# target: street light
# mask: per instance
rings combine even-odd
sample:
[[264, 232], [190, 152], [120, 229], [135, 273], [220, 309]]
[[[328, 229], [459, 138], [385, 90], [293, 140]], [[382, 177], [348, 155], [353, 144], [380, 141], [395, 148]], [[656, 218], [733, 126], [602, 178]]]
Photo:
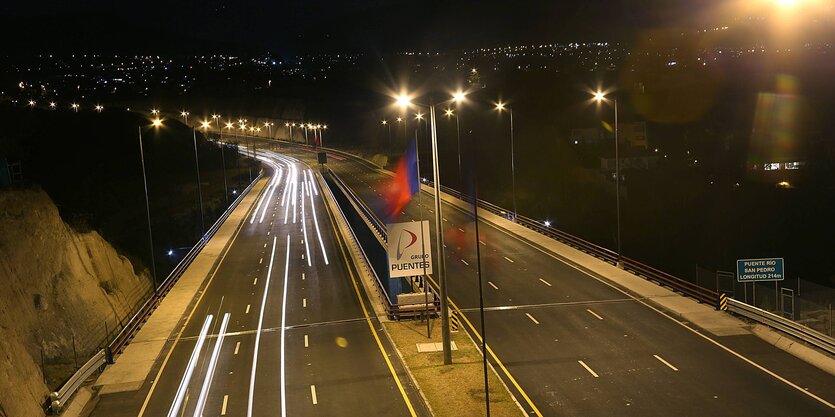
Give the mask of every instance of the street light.
[[[198, 153], [196, 135], [196, 131], [193, 127], [193, 138], [197, 183], [198, 196], [200, 209], [201, 219], [201, 239], [203, 238], [203, 234], [206, 232], [205, 225], [204, 213], [202, 197], [202, 191], [200, 174]], [[209, 121], [202, 121], [201, 123], [201, 127], [205, 133], [210, 125]], [[184, 112], [187, 120], [188, 112]]]
[[499, 100], [494, 107], [498, 112], [508, 111], [510, 118], [510, 131], [511, 153], [512, 186], [513, 215], [513, 221], [516, 222], [518, 210], [517, 212], [517, 208], [515, 174], [514, 138], [513, 112], [511, 107]]
[[160, 112], [160, 110], [156, 109], [152, 109], [151, 112], [152, 115], [159, 116]]
[[272, 136], [271, 132], [271, 128], [273, 125], [273, 123], [271, 122], [264, 122], [264, 126], [267, 128], [268, 132], [268, 136], [271, 138]]
[[391, 132], [391, 125], [387, 123], [389, 122], [387, 120], [383, 119], [381, 123], [383, 125], [381, 126], [386, 126], [388, 129], [388, 137], [389, 147], [390, 149], [392, 145]]
[[76, 103], [72, 103], [71, 106], [72, 109], [76, 112], [78, 112], [80, 105]]
[[612, 101], [614, 112], [614, 131], [615, 153], [616, 199], [616, 229], [617, 251], [617, 266], [621, 266], [621, 261], [622, 255], [621, 250], [621, 226], [620, 203], [620, 163], [619, 154], [618, 131], [618, 104], [616, 98], [608, 99], [605, 92], [598, 90], [593, 93], [593, 99], [598, 105], [604, 102]]
[[36, 103], [34, 100], [30, 100], [29, 99], [28, 104], [30, 107], [34, 108], [34, 107]]
[[99, 104], [98, 104], [94, 107], [97, 112], [101, 113], [103, 110], [103, 106]]
[[[440, 291], [442, 341], [444, 364], [448, 365], [452, 363], [449, 321], [449, 310], [447, 296], [447, 286], [446, 265], [444, 255], [444, 245], [441, 198], [438, 150], [435, 111], [435, 103], [430, 103], [429, 107], [429, 122], [431, 134], [431, 143], [433, 167], [434, 185], [435, 226], [438, 260], [438, 272]], [[410, 97], [405, 94], [400, 94], [396, 99], [396, 104], [405, 110], [413, 104]], [[415, 117], [422, 121], [423, 115], [419, 110]]]
[[[138, 126], [138, 135], [143, 181], [145, 197], [148, 229], [151, 260], [153, 289], [156, 294], [157, 292], [157, 278], [155, 266], [154, 248], [151, 221], [148, 188], [145, 163], [144, 158], [144, 149], [142, 139], [142, 126]], [[162, 126], [162, 121], [158, 118], [154, 118], [152, 122], [153, 128], [158, 128]]]
[[190, 113], [188, 111], [182, 110], [180, 114], [184, 119], [185, 123], [188, 124], [188, 117]]
[[54, 110], [55, 108], [56, 110], [57, 105], [58, 104], [53, 101], [49, 103], [49, 107]]

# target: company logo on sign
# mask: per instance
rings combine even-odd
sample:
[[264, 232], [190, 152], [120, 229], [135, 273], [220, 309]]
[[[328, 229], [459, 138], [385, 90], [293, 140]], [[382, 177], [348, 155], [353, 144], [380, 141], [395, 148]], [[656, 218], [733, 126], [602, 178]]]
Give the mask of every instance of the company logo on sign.
[[387, 251], [389, 267], [389, 276], [393, 278], [423, 275], [432, 273], [430, 236], [428, 220], [419, 222], [410, 222], [387, 224], [388, 244]]
[[[401, 260], [405, 250], [415, 244], [417, 240], [417, 235], [409, 230], [403, 229], [402, 230], [398, 239], [396, 258], [399, 262]], [[407, 240], [410, 242], [404, 245], [403, 246], [404, 237], [405, 235]]]

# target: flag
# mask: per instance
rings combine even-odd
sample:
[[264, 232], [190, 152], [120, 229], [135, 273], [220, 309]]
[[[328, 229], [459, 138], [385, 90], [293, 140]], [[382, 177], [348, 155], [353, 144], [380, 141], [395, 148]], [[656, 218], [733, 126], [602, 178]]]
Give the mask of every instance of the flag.
[[412, 198], [419, 190], [416, 141], [412, 139], [407, 146], [406, 152], [397, 163], [394, 176], [389, 184], [387, 191], [385, 213], [387, 218], [390, 220], [396, 219], [405, 206], [410, 202]]

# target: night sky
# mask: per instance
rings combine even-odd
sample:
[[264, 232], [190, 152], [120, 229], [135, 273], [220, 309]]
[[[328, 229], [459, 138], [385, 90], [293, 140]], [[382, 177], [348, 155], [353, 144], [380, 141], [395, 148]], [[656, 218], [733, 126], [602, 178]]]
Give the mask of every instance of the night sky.
[[155, 0], [140, 2], [93, 0], [81, 2], [48, 0], [0, 4], [0, 34], [15, 41], [6, 49], [12, 52], [36, 50], [46, 52], [73, 50], [95, 52], [205, 52], [222, 51], [300, 53], [321, 51], [370, 50], [388, 51], [409, 49], [438, 50], [487, 46], [524, 42], [569, 41], [609, 41], [628, 40], [638, 28], [665, 26], [692, 25], [716, 0], [679, 1], [663, 0], [630, 1], [626, 0], [542, 1], [472, 1], [337, 0], [279, 1], [255, 0], [232, 1], [224, 0], [166, 2]]

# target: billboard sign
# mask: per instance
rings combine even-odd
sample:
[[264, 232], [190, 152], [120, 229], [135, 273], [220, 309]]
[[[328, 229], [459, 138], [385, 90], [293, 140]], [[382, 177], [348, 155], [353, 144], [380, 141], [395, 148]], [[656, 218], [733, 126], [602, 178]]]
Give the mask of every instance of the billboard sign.
[[388, 247], [387, 249], [390, 278], [404, 277], [428, 274], [432, 273], [432, 265], [429, 222], [424, 220], [420, 222], [408, 222], [389, 224], [387, 226]]

